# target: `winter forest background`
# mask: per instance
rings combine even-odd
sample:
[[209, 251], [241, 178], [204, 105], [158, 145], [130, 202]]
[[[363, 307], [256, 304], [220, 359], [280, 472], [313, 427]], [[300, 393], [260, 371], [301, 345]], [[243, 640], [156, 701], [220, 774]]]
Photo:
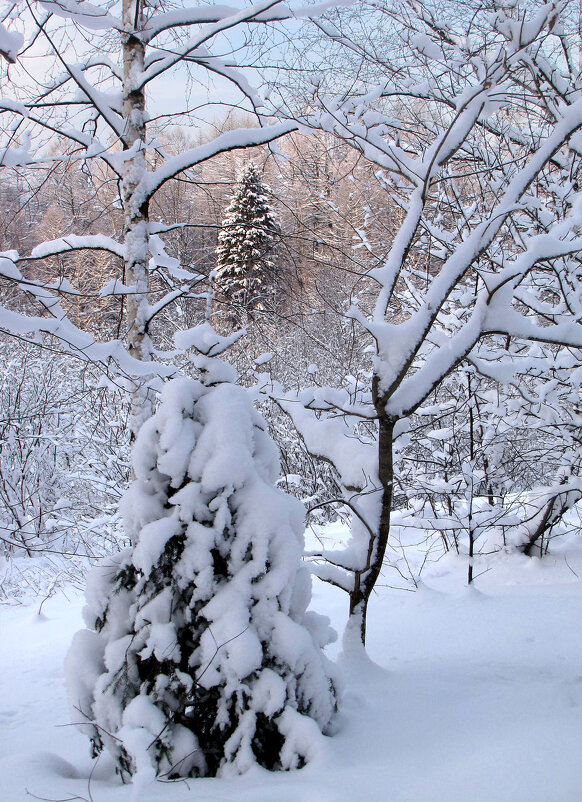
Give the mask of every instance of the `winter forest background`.
[[0, 249], [0, 610], [5, 648], [0, 706], [4, 799], [177, 800], [184, 798], [264, 800], [454, 800], [464, 798], [572, 801], [581, 798], [580, 576], [582, 273], [582, 11], [574, 2], [363, 0], [242, 3], [47, 0], [6, 5], [0, 28]]

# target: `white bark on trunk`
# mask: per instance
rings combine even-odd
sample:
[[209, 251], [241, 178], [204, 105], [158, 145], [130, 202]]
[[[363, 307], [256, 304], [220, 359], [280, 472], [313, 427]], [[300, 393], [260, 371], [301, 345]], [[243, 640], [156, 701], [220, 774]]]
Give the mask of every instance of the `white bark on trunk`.
[[[134, 197], [135, 192], [147, 169], [145, 146], [146, 132], [145, 91], [140, 85], [144, 68], [145, 46], [139, 35], [143, 25], [142, 0], [123, 0], [123, 115], [125, 125], [123, 139], [124, 150], [131, 151], [131, 155], [124, 164], [121, 192], [124, 211], [124, 238], [126, 249], [124, 283], [136, 287], [136, 293], [127, 296], [127, 342], [130, 355], [143, 361], [151, 360], [152, 352], [150, 339], [147, 331], [149, 295], [149, 280], [148, 265], [149, 259], [148, 202], [137, 203]], [[143, 422], [153, 414], [153, 396], [147, 385], [147, 377], [131, 377], [132, 405], [130, 423], [133, 440]]]

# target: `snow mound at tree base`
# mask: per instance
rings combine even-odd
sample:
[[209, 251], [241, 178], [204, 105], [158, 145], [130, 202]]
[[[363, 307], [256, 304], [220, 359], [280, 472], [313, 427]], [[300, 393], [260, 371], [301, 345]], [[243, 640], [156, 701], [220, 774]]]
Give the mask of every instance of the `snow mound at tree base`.
[[[309, 763], [301, 770], [275, 773], [253, 766], [241, 776], [152, 783], [142, 788], [139, 802], [223, 802], [352, 802], [358, 798], [382, 802], [465, 802], [469, 787], [473, 802], [511, 799], [516, 802], [570, 802], [579, 798], [582, 785], [580, 714], [582, 707], [582, 643], [579, 632], [582, 609], [582, 553], [575, 537], [563, 545], [567, 552], [538, 559], [499, 555], [490, 560], [491, 569], [477, 580], [478, 595], [465, 593], [466, 561], [454, 557], [426, 566], [423, 589], [412, 594], [380, 586], [370, 605], [367, 660], [362, 666], [355, 657], [342, 658], [346, 685], [333, 739], [321, 736]], [[2, 633], [0, 713], [2, 752], [0, 759], [0, 799], [12, 802], [29, 802], [27, 791], [46, 798], [88, 797], [88, 781], [94, 802], [131, 802], [132, 785], [123, 786], [106, 754], [90, 762], [86, 740], [68, 721], [61, 666], [73, 632], [79, 628], [81, 598], [59, 594], [44, 604], [45, 623], [36, 622], [30, 608], [0, 606], [0, 629]], [[316, 581], [314, 591], [317, 607], [329, 614], [339, 631], [345, 623], [346, 598], [336, 589]], [[62, 778], [58, 768], [34, 757], [48, 749], [75, 767], [80, 779]]]

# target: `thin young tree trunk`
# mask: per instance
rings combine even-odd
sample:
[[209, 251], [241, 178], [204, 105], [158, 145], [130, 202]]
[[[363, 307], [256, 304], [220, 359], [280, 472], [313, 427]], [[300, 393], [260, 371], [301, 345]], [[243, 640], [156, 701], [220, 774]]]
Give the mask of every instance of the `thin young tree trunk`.
[[537, 542], [542, 540], [545, 533], [550, 531], [555, 522], [559, 520], [563, 512], [567, 508], [566, 504], [559, 505], [559, 497], [553, 497], [548, 501], [546, 506], [537, 525], [521, 548], [522, 553], [527, 556], [531, 556], [534, 548]]
[[355, 574], [354, 587], [350, 594], [350, 617], [358, 616], [362, 644], [365, 646], [368, 603], [375, 585], [380, 575], [387, 546], [390, 530], [394, 480], [393, 449], [393, 439], [395, 420], [385, 414], [385, 398], [378, 396], [378, 376], [373, 379], [373, 394], [375, 407], [379, 417], [378, 446], [378, 474], [382, 492], [377, 539], [370, 539], [366, 570]]
[[475, 425], [473, 403], [473, 394], [471, 382], [471, 377], [468, 373], [467, 378], [467, 385], [469, 405], [469, 417], [470, 453], [469, 453], [471, 469], [471, 485], [468, 491], [468, 526], [469, 548], [468, 573], [467, 575], [468, 585], [471, 585], [473, 581], [473, 563], [475, 548], [475, 533], [473, 527], [474, 476], [475, 458]]
[[[149, 278], [148, 266], [149, 256], [149, 212], [147, 199], [141, 202], [135, 198], [136, 191], [147, 170], [145, 146], [146, 134], [145, 91], [139, 84], [144, 70], [145, 46], [139, 35], [143, 27], [142, 0], [123, 0], [123, 113], [124, 123], [123, 148], [132, 153], [124, 164], [121, 191], [124, 213], [124, 241], [126, 249], [124, 269], [124, 283], [135, 287], [135, 294], [127, 295], [127, 339], [128, 349], [132, 356], [143, 361], [150, 361], [152, 353], [147, 328], [148, 324]], [[153, 414], [153, 399], [145, 378], [132, 377], [132, 391], [130, 425], [132, 441], [142, 423]]]

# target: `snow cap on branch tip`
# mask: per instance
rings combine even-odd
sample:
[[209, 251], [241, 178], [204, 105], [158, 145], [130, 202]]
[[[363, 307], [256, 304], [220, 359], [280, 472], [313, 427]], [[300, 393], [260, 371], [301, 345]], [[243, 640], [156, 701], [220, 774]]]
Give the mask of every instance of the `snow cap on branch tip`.
[[254, 361], [255, 366], [259, 367], [268, 363], [274, 358], [274, 354], [270, 352], [265, 352], [257, 357]]
[[4, 57], [8, 62], [14, 64], [17, 59], [18, 52], [21, 48], [24, 42], [24, 37], [22, 33], [18, 32], [9, 31], [0, 23], [0, 56]]
[[177, 332], [174, 336], [174, 342], [177, 348], [185, 350], [193, 348], [200, 354], [207, 357], [215, 357], [223, 353], [243, 336], [246, 334], [246, 330], [242, 329], [228, 336], [219, 335], [213, 328], [210, 323], [206, 322], [189, 329]]
[[15, 148], [11, 148], [7, 147], [0, 150], [0, 164], [5, 167], [24, 167], [30, 164], [33, 164], [35, 160], [34, 156], [31, 152], [31, 136], [28, 130], [22, 136], [22, 142], [20, 146]]

